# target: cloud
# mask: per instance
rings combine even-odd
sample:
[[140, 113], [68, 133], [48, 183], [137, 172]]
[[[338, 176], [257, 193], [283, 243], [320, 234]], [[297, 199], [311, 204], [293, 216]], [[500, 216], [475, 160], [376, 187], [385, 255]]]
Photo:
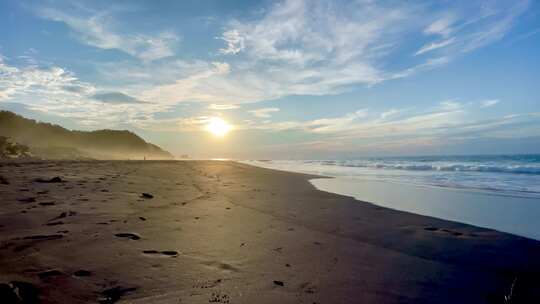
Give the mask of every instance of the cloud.
[[220, 38], [220, 39], [224, 40], [227, 44], [227, 47], [219, 50], [222, 54], [236, 54], [241, 51], [245, 48], [244, 43], [244, 37], [240, 36], [239, 32], [236, 30], [230, 30], [225, 32], [224, 32]]
[[234, 86], [226, 82], [222, 82], [223, 77], [230, 73], [230, 64], [223, 62], [213, 62], [211, 63], [197, 63], [192, 73], [188, 76], [177, 80], [172, 84], [158, 85], [143, 91], [141, 94], [145, 100], [151, 100], [168, 105], [173, 105], [183, 101], [189, 101], [210, 102], [218, 104], [230, 104], [237, 100], [243, 100], [242, 95], [249, 91], [241, 89], [239, 85]]
[[341, 93], [355, 85], [373, 85], [393, 76], [380, 70], [377, 61], [388, 52], [399, 38], [402, 31], [409, 27], [406, 16], [410, 6], [391, 8], [374, 5], [363, 7], [354, 3], [335, 3], [304, 1], [284, 1], [273, 4], [257, 18], [246, 21], [233, 20], [228, 23], [220, 37], [226, 44], [220, 51], [224, 57], [222, 62], [229, 65], [228, 73], [213, 73], [214, 68], [211, 64], [188, 75], [144, 93], [167, 92], [157, 97], [166, 103], [185, 101], [200, 101], [221, 104], [229, 103], [233, 104], [248, 103], [280, 98], [291, 95], [324, 95]]
[[91, 96], [90, 98], [100, 101], [104, 103], [120, 104], [141, 103], [146, 103], [143, 101], [141, 101], [133, 97], [123, 93], [119, 92], [109, 92], [105, 93], [99, 93]]
[[64, 23], [72, 30], [76, 39], [85, 44], [103, 49], [116, 49], [143, 60], [154, 60], [167, 57], [174, 55], [174, 47], [180, 39], [176, 34], [170, 31], [165, 31], [149, 35], [124, 32], [117, 31], [114, 26], [116, 20], [110, 12], [104, 11], [99, 12], [86, 9], [73, 11], [68, 13], [58, 9], [49, 7], [45, 7], [37, 10], [37, 15], [43, 18]]
[[207, 108], [211, 110], [228, 110], [237, 109], [241, 107], [239, 105], [229, 104], [210, 104]]
[[[289, 130], [294, 130], [313, 135], [305, 137], [309, 141], [297, 143], [301, 145], [308, 143], [316, 136], [316, 146], [321, 149], [334, 150], [348, 149], [349, 151], [362, 150], [369, 148], [382, 148], [391, 146], [397, 149], [406, 149], [409, 144], [422, 142], [427, 145], [434, 146], [442, 146], [453, 141], [478, 138], [504, 138], [537, 136], [540, 123], [540, 113], [532, 113], [509, 115], [483, 120], [474, 120], [474, 112], [475, 108], [473, 103], [464, 104], [456, 103], [450, 107], [446, 101], [446, 106], [439, 104], [428, 109], [412, 111], [408, 109], [390, 109], [380, 113], [370, 112], [366, 109], [332, 118], [322, 118], [304, 121], [293, 121], [252, 123], [239, 127], [245, 129], [257, 129], [278, 132]], [[398, 112], [402, 115], [392, 116]], [[337, 142], [342, 148], [336, 147]]]
[[272, 113], [280, 111], [280, 109], [278, 108], [260, 108], [262, 109], [258, 109], [249, 111], [247, 111], [253, 114], [255, 116], [261, 118], [267, 118], [271, 117], [271, 113]]
[[[10, 64], [0, 54], [0, 102], [14, 102], [24, 105], [27, 109], [60, 117], [75, 119], [81, 127], [113, 127], [121, 124], [134, 125], [142, 118], [148, 117], [157, 112], [166, 110], [166, 107], [159, 105], [148, 106], [148, 104], [140, 102], [132, 103], [129, 95], [112, 92], [111, 94], [100, 94], [94, 85], [81, 81], [72, 72], [57, 66], [43, 66], [31, 64], [17, 67]], [[104, 101], [109, 102], [107, 107], [102, 106]]]
[[444, 101], [440, 103], [440, 108], [443, 110], [450, 111], [454, 111], [458, 110], [462, 108], [462, 104], [459, 103], [454, 101], [448, 100], [450, 101]]
[[531, 30], [521, 34], [517, 36], [509, 42], [511, 44], [527, 39], [536, 35], [540, 33], [540, 28], [536, 28], [536, 29]]
[[500, 101], [497, 99], [491, 99], [487, 100], [484, 100], [480, 102], [480, 106], [483, 108], [485, 108], [493, 106], [499, 103]]
[[382, 118], [380, 119], [385, 119], [390, 118], [402, 112], [401, 110], [395, 109], [391, 109], [386, 111], [385, 111], [381, 113], [380, 117]]
[[416, 55], [420, 55], [428, 52], [431, 51], [445, 47], [455, 42], [455, 38], [451, 38], [441, 41], [437, 42], [433, 42], [425, 45], [418, 50], [415, 54]]
[[424, 33], [428, 35], [436, 35], [447, 36], [453, 32], [455, 30], [451, 27], [454, 22], [455, 22], [455, 18], [451, 15], [447, 15], [443, 17], [439, 19], [438, 19], [430, 24], [424, 29]]
[[[181, 103], [205, 102], [209, 110], [238, 109], [242, 103], [251, 103], [298, 95], [326, 95], [339, 94], [360, 86], [373, 86], [385, 81], [406, 77], [445, 65], [457, 56], [494, 42], [505, 36], [527, 7], [528, 1], [458, 4], [449, 1], [443, 6], [428, 6], [414, 2], [386, 4], [374, 1], [313, 1], [289, 0], [270, 3], [269, 7], [249, 14], [249, 18], [227, 20], [219, 37], [224, 45], [209, 52], [212, 59], [179, 59], [173, 51], [180, 38], [174, 31], [165, 31], [138, 33], [132, 31], [113, 10], [72, 9], [45, 7], [36, 10], [41, 17], [66, 24], [76, 39], [88, 45], [103, 49], [115, 49], [142, 59], [96, 63], [97, 68], [107, 86], [103, 89], [82, 81], [71, 72], [58, 66], [40, 67], [36, 63], [20, 68], [0, 62], [0, 99], [17, 99], [39, 110], [77, 118], [87, 124], [113, 123], [114, 119], [145, 128], [158, 128], [159, 122], [174, 128], [179, 121], [158, 120], [156, 113], [167, 111]], [[261, 126], [282, 130], [289, 129], [303, 130], [312, 134], [328, 134], [335, 133], [353, 134], [360, 129], [373, 134], [377, 129], [404, 131], [420, 125], [433, 125], [437, 118], [442, 123], [454, 122], [464, 114], [465, 105], [450, 101], [436, 106], [438, 110], [415, 117], [407, 116], [404, 109], [392, 109], [376, 114], [364, 110], [339, 117], [323, 118], [307, 122], [263, 122]], [[412, 40], [415, 44], [417, 58], [409, 55]], [[273, 111], [259, 112], [259, 117], [269, 117]], [[193, 121], [183, 120], [180, 125], [194, 125]], [[150, 106], [140, 100], [153, 101]], [[400, 119], [402, 125], [394, 125]]]
[[506, 5], [496, 6], [495, 4], [487, 5], [482, 9], [482, 18], [473, 21], [470, 23], [474, 24], [478, 23], [479, 30], [467, 35], [467, 42], [461, 52], [469, 52], [499, 40], [503, 38], [512, 27], [518, 17], [522, 15], [526, 11], [529, 6], [529, 0], [522, 0], [520, 1], [513, 1]]
[[[510, 30], [518, 17], [519, 17], [525, 12], [529, 5], [529, 0], [519, 0], [521, 1], [501, 2], [479, 2], [473, 1], [447, 8], [451, 13], [445, 12], [437, 19], [428, 25], [424, 30], [424, 34], [430, 36], [434, 35], [439, 36], [437, 40], [426, 43], [414, 54], [418, 55], [437, 50], [443, 51], [447, 54], [451, 54], [455, 56], [460, 53], [464, 53], [472, 51], [502, 39]], [[442, 36], [443, 40], [439, 39]]]
[[31, 64], [24, 67], [16, 67], [7, 63], [0, 57], [0, 100], [11, 99], [17, 97], [31, 95], [49, 95], [52, 97], [59, 98], [66, 95], [79, 96], [90, 93], [94, 91], [94, 87], [90, 84], [81, 81], [72, 73], [60, 67], [55, 66], [47, 67], [41, 67], [35, 64]]
[[[521, 14], [519, 8], [527, 3], [495, 5], [491, 13], [471, 14], [470, 11], [479, 11], [480, 4], [475, 2], [461, 6], [450, 3], [439, 9], [413, 3], [388, 5], [378, 2], [323, 2], [296, 0], [288, 0], [273, 3], [265, 9], [254, 13], [252, 18], [229, 20], [219, 37], [224, 43], [212, 60], [185, 60], [173, 59], [134, 65], [128, 62], [103, 63], [99, 70], [108, 79], [129, 83], [131, 90], [137, 92], [136, 97], [166, 106], [172, 106], [181, 102], [202, 102], [219, 105], [252, 103], [295, 95], [306, 95], [319, 96], [339, 94], [360, 86], [373, 86], [385, 81], [407, 77], [428, 70], [444, 66], [465, 50], [495, 41], [487, 39], [488, 34], [483, 34], [485, 39], [479, 39], [482, 34], [506, 20], [513, 20]], [[400, 57], [408, 43], [406, 38], [419, 33], [431, 40], [436, 35], [435, 41], [424, 41], [416, 53], [419, 57], [399, 65], [387, 64], [395, 56]], [[506, 22], [504, 27], [507, 31], [513, 22]]]

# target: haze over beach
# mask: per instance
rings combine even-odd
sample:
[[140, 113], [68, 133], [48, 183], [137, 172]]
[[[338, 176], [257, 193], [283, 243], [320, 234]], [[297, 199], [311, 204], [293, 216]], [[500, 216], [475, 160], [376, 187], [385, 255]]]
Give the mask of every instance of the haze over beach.
[[540, 77], [540, 3], [533, 1], [488, 1], [282, 0], [122, 1], [0, 0], [0, 303], [540, 303], [540, 103], [537, 84]]

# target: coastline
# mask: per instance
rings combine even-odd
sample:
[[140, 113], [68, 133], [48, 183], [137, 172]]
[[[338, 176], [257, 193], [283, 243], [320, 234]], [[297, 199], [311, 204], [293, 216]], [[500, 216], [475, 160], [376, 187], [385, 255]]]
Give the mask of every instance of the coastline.
[[381, 177], [375, 176], [371, 173], [364, 175], [341, 175], [331, 171], [331, 168], [284, 166], [280, 164], [268, 164], [264, 162], [257, 162], [249, 161], [243, 163], [260, 167], [288, 172], [293, 172], [309, 174], [321, 174], [320, 178], [310, 179], [310, 183], [320, 190], [340, 195], [350, 196], [360, 201], [369, 202], [382, 207], [471, 225], [491, 229], [524, 237], [540, 240], [540, 224], [537, 220], [540, 216], [540, 197], [492, 189], [457, 187], [416, 183], [403, 179], [397, 180], [384, 178], [385, 171], [380, 171]]
[[[540, 292], [536, 282], [540, 272], [540, 242], [492, 230], [386, 208], [316, 189], [308, 180], [317, 176], [267, 169], [229, 161], [92, 161], [86, 162], [40, 162], [14, 165], [1, 163], [0, 174], [9, 181], [9, 185], [0, 185], [0, 193], [5, 200], [0, 212], [0, 282], [23, 281], [34, 285], [45, 303], [88, 303], [110, 296], [103, 292], [115, 288], [122, 291], [117, 302], [142, 303], [206, 303], [217, 297], [223, 303], [302, 303], [502, 303], [517, 276], [515, 303], [528, 303], [540, 300]], [[64, 183], [35, 183], [34, 178], [49, 178], [60, 175]], [[75, 276], [78, 270], [90, 271], [90, 276]], [[142, 192], [151, 194], [153, 199], [140, 198]], [[132, 240], [118, 235], [136, 235]], [[65, 216], [50, 222], [64, 212]]]

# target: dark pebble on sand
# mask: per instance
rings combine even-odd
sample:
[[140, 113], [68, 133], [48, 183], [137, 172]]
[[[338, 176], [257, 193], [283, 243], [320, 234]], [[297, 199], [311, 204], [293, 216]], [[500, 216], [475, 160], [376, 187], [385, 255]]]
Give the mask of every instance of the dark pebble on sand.
[[176, 251], [172, 251], [172, 250], [170, 251], [162, 251], [161, 253], [164, 255], [173, 256], [178, 255], [178, 252]]
[[152, 194], [146, 193], [142, 193], [141, 196], [143, 198], [152, 199], [154, 196]]
[[142, 221], [146, 221], [146, 218], [144, 217], [140, 217], [138, 218]]
[[280, 286], [284, 286], [284, 282], [276, 280], [275, 280], [272, 282], [276, 285]]

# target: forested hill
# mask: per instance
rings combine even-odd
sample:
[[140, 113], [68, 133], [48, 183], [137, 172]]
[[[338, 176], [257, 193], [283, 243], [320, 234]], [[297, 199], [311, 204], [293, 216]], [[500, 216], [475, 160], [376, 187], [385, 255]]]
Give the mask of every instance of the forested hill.
[[28, 146], [32, 155], [42, 158], [52, 158], [56, 159], [75, 158], [118, 159], [172, 159], [173, 157], [170, 153], [153, 144], [147, 142], [137, 135], [127, 130], [107, 130], [83, 131], [69, 130], [58, 125], [28, 119], [8, 111], [0, 111], [0, 135], [8, 138], [14, 142]]

